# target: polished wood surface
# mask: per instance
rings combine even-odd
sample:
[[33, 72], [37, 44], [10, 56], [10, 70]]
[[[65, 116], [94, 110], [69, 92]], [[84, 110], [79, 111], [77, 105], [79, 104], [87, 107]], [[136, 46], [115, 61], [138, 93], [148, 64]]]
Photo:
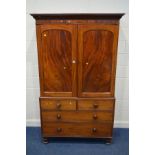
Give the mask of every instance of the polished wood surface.
[[76, 96], [77, 92], [75, 91], [77, 91], [76, 87], [77, 87], [76, 79], [77, 75], [76, 74], [77, 68], [76, 63], [72, 63], [77, 61], [76, 53], [77, 49], [77, 46], [75, 41], [77, 37], [76, 33], [76, 26], [74, 25], [58, 25], [52, 24], [54, 25], [46, 25], [38, 26], [38, 30], [39, 28], [40, 30], [38, 33], [38, 41], [42, 45], [39, 45], [40, 47], [38, 51], [39, 53], [39, 62], [40, 78], [41, 92], [42, 96]]
[[118, 45], [114, 43], [118, 41], [117, 40], [118, 26], [114, 25], [98, 25], [94, 24], [90, 25], [86, 25], [79, 25], [78, 28], [78, 36], [79, 57], [78, 78], [79, 79], [78, 84], [79, 87], [78, 92], [80, 97], [98, 97], [113, 96], [115, 78], [114, 80], [113, 76], [115, 73], [115, 63], [114, 61], [116, 53], [117, 46]]
[[40, 105], [42, 110], [76, 110], [76, 101], [71, 99], [69, 100], [65, 99], [67, 100], [56, 100], [44, 99], [40, 99]]
[[83, 56], [82, 69], [83, 67], [82, 74], [82, 83], [83, 83], [82, 87], [82, 91], [85, 92], [108, 92], [110, 91], [111, 81], [112, 60], [112, 48], [114, 47], [110, 46], [113, 44], [113, 34], [111, 31], [103, 30], [89, 30], [83, 33]]
[[58, 122], [54, 123], [44, 123], [43, 126], [43, 136], [45, 137], [49, 137], [53, 136], [60, 137], [58, 136], [62, 137], [65, 136], [69, 137], [73, 136], [74, 137], [107, 137], [111, 137], [112, 135], [112, 124], [110, 123], [61, 123]]
[[107, 142], [111, 142], [112, 138], [113, 125], [114, 121], [115, 101], [114, 93], [115, 89], [116, 62], [117, 58], [117, 50], [119, 27], [119, 20], [124, 14], [31, 14], [36, 20], [37, 43], [38, 53], [40, 88], [40, 112], [42, 136], [46, 144], [47, 142], [47, 137], [75, 137], [106, 138]]
[[104, 110], [113, 111], [114, 107], [114, 100], [110, 100], [106, 99], [108, 100], [79, 100], [78, 103], [78, 110]]
[[94, 111], [86, 111], [88, 112], [82, 111], [66, 111], [68, 112], [62, 111], [42, 111], [42, 121], [45, 122], [57, 121], [62, 122], [60, 121], [69, 122], [85, 122], [89, 121], [93, 123], [96, 122], [108, 121], [112, 123], [113, 118], [113, 114], [112, 112], [104, 111], [100, 112]]
[[71, 33], [65, 30], [47, 30], [42, 33], [42, 46], [45, 50], [44, 51], [44, 69], [43, 67], [44, 73], [44, 90], [48, 92], [48, 91], [55, 92], [71, 92], [72, 90], [72, 50], [71, 48], [72, 44], [71, 37]]

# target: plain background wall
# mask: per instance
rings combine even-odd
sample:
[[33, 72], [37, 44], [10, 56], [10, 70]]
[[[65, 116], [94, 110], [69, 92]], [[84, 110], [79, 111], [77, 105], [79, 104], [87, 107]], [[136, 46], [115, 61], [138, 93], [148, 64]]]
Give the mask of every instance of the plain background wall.
[[35, 21], [30, 15], [30, 13], [125, 13], [125, 16], [121, 19], [120, 24], [120, 28], [118, 48], [117, 68], [116, 79], [116, 84], [115, 93], [116, 99], [115, 122], [115, 127], [129, 127], [129, 88], [128, 83], [129, 49], [129, 32], [128, 23], [129, 19], [128, 14], [128, 0], [55, 0], [27, 0], [26, 17], [27, 22], [26, 29], [26, 57], [27, 55], [26, 62], [26, 72], [27, 70], [26, 77], [27, 81], [26, 82], [26, 92], [27, 90], [26, 99], [26, 122], [27, 126], [40, 126], [39, 101], [39, 85], [38, 66], [37, 53], [36, 38], [35, 25]]

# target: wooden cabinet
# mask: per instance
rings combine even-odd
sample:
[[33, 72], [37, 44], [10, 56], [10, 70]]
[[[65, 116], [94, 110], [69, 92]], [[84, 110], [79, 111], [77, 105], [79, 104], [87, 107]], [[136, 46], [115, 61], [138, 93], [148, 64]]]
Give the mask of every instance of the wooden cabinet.
[[46, 143], [48, 137], [77, 137], [104, 138], [111, 143], [114, 118], [114, 109], [115, 99], [114, 94], [117, 50], [119, 26], [119, 20], [124, 14], [31, 14], [36, 20], [37, 43], [38, 51], [40, 85], [40, 105], [41, 121], [42, 135]]

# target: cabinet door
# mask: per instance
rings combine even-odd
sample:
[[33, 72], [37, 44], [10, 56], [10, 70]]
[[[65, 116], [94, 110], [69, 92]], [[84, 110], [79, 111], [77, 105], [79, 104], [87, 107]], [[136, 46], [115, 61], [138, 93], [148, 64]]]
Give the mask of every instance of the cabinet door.
[[94, 24], [90, 25], [79, 25], [78, 28], [78, 48], [79, 56], [78, 77], [78, 95], [81, 97], [100, 97], [113, 96], [114, 94], [114, 90], [116, 63], [117, 48], [118, 32], [118, 25], [109, 25], [97, 24]]
[[76, 61], [77, 33], [77, 26], [68, 24], [69, 25], [57, 24], [52, 24], [48, 25], [37, 25], [37, 34], [38, 44], [39, 60], [40, 82], [41, 92], [41, 96], [72, 96], [76, 96]]

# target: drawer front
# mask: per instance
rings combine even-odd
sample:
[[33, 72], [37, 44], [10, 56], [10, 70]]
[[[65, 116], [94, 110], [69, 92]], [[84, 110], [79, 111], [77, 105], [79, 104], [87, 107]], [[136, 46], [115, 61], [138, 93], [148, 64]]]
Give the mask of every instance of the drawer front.
[[78, 109], [81, 110], [113, 110], [114, 108], [114, 100], [79, 100], [78, 103]]
[[82, 136], [87, 137], [112, 137], [112, 123], [103, 124], [97, 123], [44, 123], [43, 127], [42, 128], [43, 136], [53, 136], [57, 137], [62, 136], [62, 137], [71, 136], [78, 137]]
[[55, 100], [45, 99], [41, 99], [40, 101], [40, 105], [42, 110], [76, 110], [76, 101], [74, 100]]
[[69, 112], [61, 111], [43, 111], [42, 114], [42, 120], [46, 122], [53, 121], [58, 121], [73, 122], [90, 121], [95, 121], [93, 122], [102, 121], [108, 121], [112, 122], [113, 118], [113, 113], [111, 112], [97, 112], [93, 111], [95, 112], [89, 111], [78, 111], [74, 112], [70, 111]]

